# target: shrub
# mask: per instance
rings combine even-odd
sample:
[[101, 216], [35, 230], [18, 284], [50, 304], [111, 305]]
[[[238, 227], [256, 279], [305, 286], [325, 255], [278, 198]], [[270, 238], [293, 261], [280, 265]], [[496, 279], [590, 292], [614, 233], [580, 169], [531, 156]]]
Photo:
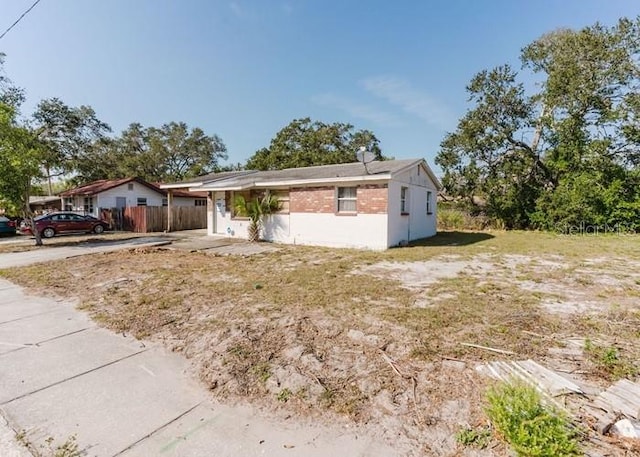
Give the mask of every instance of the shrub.
[[534, 388], [523, 385], [513, 385], [501, 384], [487, 391], [488, 404], [486, 411], [496, 429], [513, 448], [519, 456], [536, 457], [565, 457], [582, 455], [579, 449], [576, 431], [565, 416], [560, 411], [542, 404], [541, 396]]

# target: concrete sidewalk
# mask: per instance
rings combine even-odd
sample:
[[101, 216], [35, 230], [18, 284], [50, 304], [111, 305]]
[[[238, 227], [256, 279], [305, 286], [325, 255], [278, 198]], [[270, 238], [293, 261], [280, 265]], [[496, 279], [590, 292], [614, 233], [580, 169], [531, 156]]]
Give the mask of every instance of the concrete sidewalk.
[[[398, 456], [394, 450], [353, 428], [326, 427], [265, 418], [248, 408], [231, 407], [213, 403], [207, 391], [187, 374], [189, 366], [185, 359], [156, 344], [144, 342], [99, 328], [83, 313], [76, 310], [71, 302], [25, 295], [22, 288], [0, 279], [0, 411], [14, 431], [26, 431], [26, 439], [39, 448], [49, 436], [60, 444], [73, 435], [86, 456], [125, 457], [173, 456], [178, 457], [269, 456]], [[0, 450], [10, 455], [7, 445], [0, 417]]]

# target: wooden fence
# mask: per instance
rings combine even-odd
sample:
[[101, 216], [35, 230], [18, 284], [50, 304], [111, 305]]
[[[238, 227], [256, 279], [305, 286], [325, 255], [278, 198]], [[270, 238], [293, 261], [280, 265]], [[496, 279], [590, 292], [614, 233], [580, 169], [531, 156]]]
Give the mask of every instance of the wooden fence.
[[[143, 233], [164, 231], [167, 229], [168, 215], [167, 207], [140, 206], [138, 207], [110, 208], [101, 208], [100, 211], [101, 218], [108, 222], [112, 230], [119, 230]], [[175, 206], [171, 208], [172, 214], [172, 231], [207, 228], [207, 208], [203, 206]]]

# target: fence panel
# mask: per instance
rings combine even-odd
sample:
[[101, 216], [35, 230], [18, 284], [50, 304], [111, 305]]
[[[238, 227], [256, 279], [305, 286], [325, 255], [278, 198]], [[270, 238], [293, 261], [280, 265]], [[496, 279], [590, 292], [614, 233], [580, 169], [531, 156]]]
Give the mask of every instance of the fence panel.
[[[109, 223], [111, 230], [130, 231], [138, 233], [161, 232], [166, 230], [168, 217], [167, 207], [139, 206], [141, 207], [109, 208], [100, 208], [100, 217]], [[172, 212], [172, 231], [206, 228], [207, 222], [207, 207], [185, 206], [177, 206], [171, 208]]]
[[146, 232], [156, 232], [165, 231], [167, 228], [167, 207], [161, 207], [157, 206], [155, 207], [145, 207], [146, 227]]
[[172, 230], [180, 230], [201, 229], [207, 227], [207, 206], [177, 206], [172, 208]]

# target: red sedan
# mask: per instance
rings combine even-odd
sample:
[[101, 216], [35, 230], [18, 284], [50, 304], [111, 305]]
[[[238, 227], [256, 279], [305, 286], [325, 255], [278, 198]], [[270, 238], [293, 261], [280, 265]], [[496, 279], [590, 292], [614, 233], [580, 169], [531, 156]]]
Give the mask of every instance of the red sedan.
[[[79, 232], [101, 234], [110, 227], [107, 222], [88, 215], [81, 215], [70, 212], [57, 212], [35, 217], [34, 220], [36, 227], [43, 237], [50, 238], [57, 234]], [[31, 226], [23, 225], [20, 229], [21, 233], [26, 234], [32, 234]]]

